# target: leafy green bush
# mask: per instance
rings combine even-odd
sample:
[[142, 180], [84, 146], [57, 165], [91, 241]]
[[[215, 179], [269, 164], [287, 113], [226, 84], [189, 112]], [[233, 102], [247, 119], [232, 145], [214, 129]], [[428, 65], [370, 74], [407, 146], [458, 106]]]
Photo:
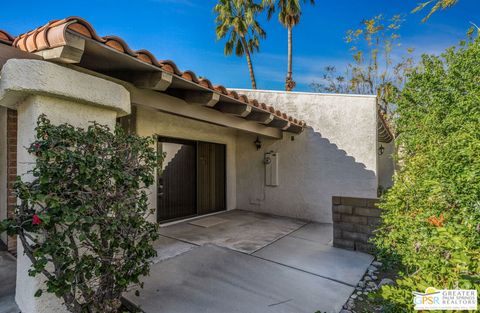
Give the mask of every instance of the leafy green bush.
[[384, 257], [397, 262], [403, 270], [395, 286], [384, 286], [379, 293], [388, 303], [391, 312], [413, 312], [413, 291], [423, 292], [430, 286], [439, 289], [480, 289], [480, 92], [480, 40], [476, 38], [462, 43], [459, 48], [450, 48], [440, 56], [423, 56], [420, 64], [411, 75], [398, 101], [398, 119], [396, 123], [399, 136], [397, 143], [399, 147], [398, 160], [401, 168], [396, 175], [394, 187], [383, 197], [380, 206], [383, 210], [383, 223], [374, 240]]
[[[41, 116], [38, 121], [35, 140], [27, 150], [36, 156], [36, 163], [31, 173], [34, 179], [30, 182], [23, 182], [19, 177], [15, 184], [15, 190], [20, 201], [14, 218], [3, 222], [0, 232], [5, 229], [11, 234], [18, 234], [26, 255], [33, 263], [29, 273], [32, 277], [42, 273], [46, 278], [46, 290], [61, 298], [71, 312], [118, 312], [122, 291], [141, 285], [138, 278], [149, 273], [149, 259], [157, 254], [150, 243], [157, 238], [157, 225], [145, 219], [149, 212], [147, 195], [145, 189], [154, 182], [154, 169], [158, 163], [156, 153], [151, 147], [152, 139], [126, 134], [119, 128], [113, 133], [105, 126], [93, 124], [85, 130], [68, 125], [53, 126], [45, 116]], [[41, 296], [43, 290], [38, 290], [35, 296]]]

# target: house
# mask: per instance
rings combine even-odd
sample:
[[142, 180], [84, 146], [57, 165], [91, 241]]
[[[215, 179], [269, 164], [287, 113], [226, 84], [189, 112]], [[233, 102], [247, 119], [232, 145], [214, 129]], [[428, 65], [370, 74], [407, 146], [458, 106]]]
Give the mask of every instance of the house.
[[[0, 188], [0, 220], [11, 214], [16, 201], [12, 194], [12, 183], [16, 175], [26, 174], [34, 158], [24, 149], [32, 140], [37, 117], [44, 113], [54, 123], [69, 123], [83, 128], [93, 120], [112, 127], [118, 122], [125, 128], [142, 136], [156, 136], [158, 152], [166, 155], [155, 184], [150, 191], [150, 203], [157, 213], [153, 218], [161, 224], [234, 209], [254, 211], [326, 223], [332, 223], [332, 196], [375, 198], [379, 189], [392, 185], [393, 163], [390, 155], [393, 137], [383, 117], [378, 113], [375, 96], [306, 93], [226, 89], [188, 70], [182, 72], [173, 61], [160, 61], [147, 50], [132, 50], [124, 40], [115, 36], [99, 36], [92, 25], [77, 16], [51, 22], [14, 38], [5, 32], [0, 31]], [[17, 302], [21, 308], [49, 308], [48, 297], [30, 298], [40, 281], [27, 276], [28, 263], [18, 246]], [[16, 251], [15, 239], [1, 236], [12, 252]]]

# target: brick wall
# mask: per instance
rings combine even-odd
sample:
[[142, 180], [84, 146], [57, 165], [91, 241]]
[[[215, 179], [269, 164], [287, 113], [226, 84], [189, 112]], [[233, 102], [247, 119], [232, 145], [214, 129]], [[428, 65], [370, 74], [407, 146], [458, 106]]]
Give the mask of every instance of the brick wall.
[[[13, 184], [16, 178], [17, 172], [17, 111], [8, 108], [7, 113], [7, 176], [7, 217], [12, 217], [14, 213], [16, 203], [16, 199], [13, 193]], [[7, 241], [7, 248], [12, 254], [16, 254], [16, 237], [10, 236]]]
[[380, 222], [380, 210], [375, 206], [379, 199], [352, 198], [346, 197], [332, 197], [332, 204], [333, 222], [334, 234], [333, 245], [336, 247], [365, 252], [372, 252], [374, 247], [368, 241], [371, 237], [376, 227]]

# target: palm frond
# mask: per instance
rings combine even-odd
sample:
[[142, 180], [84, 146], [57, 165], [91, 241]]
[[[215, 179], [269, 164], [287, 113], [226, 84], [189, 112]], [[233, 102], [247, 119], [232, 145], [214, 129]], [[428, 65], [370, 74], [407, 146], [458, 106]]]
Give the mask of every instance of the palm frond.
[[457, 4], [460, 0], [428, 0], [430, 1], [423, 2], [418, 4], [412, 11], [412, 13], [416, 13], [421, 11], [434, 2], [436, 2], [435, 3], [428, 13], [422, 20], [422, 22], [426, 22], [433, 14], [439, 10], [443, 10], [453, 6]]
[[[266, 39], [266, 33], [257, 20], [258, 14], [264, 10], [264, 3], [259, 4], [251, 0], [221, 0], [215, 5], [213, 10], [216, 15], [215, 19], [216, 25], [215, 31], [217, 39], [222, 39], [228, 36], [225, 45], [224, 54], [230, 55], [235, 51], [236, 56], [242, 56], [247, 48], [249, 52], [258, 51], [259, 43], [259, 38]], [[249, 46], [250, 39], [256, 42], [255, 49]], [[273, 5], [276, 3], [273, 0], [264, 0], [265, 4], [268, 1]], [[244, 38], [246, 45], [242, 42]]]

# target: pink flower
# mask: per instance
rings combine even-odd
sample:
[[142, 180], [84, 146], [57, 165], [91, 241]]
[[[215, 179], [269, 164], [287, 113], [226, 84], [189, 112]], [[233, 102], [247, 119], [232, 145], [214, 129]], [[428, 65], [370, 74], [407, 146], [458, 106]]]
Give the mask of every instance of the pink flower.
[[32, 225], [40, 225], [42, 221], [41, 221], [40, 217], [36, 214], [34, 214], [32, 218]]

